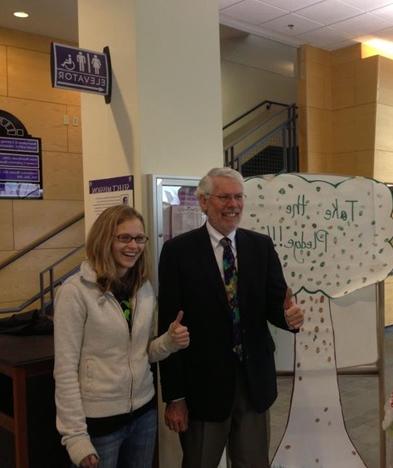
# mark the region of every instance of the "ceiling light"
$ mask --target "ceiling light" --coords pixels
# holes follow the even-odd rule
[[[377,38],[372,39],[362,42],[362,44],[372,48],[376,52],[368,51],[362,51],[362,58],[368,56],[377,54],[391,59],[393,58],[393,42]]]
[[[25,12],[21,11],[17,11],[13,13],[13,15],[19,18],[25,18],[29,17],[29,14]]]

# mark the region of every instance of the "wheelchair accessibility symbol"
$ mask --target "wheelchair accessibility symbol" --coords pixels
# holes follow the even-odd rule
[[[71,55],[72,54],[68,54],[68,58],[62,62],[61,67],[62,67],[70,71],[73,71],[75,68],[75,62],[72,60]]]

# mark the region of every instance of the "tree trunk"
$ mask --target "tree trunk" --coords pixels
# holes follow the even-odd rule
[[[271,468],[362,468],[366,466],[351,441],[345,427],[340,399],[337,376],[334,335],[332,323],[329,298],[323,294],[301,291],[297,296],[297,302],[305,313],[305,320],[304,325],[296,337],[295,370],[295,378],[290,412],[285,432],[272,462]]]

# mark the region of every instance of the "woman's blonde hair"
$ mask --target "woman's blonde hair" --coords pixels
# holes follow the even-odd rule
[[[86,252],[88,260],[91,266],[95,271],[97,275],[97,282],[101,290],[105,292],[114,288],[121,282],[127,286],[131,296],[135,295],[136,292],[148,278],[149,274],[148,269],[148,260],[146,247],[142,252],[135,265],[129,269],[125,277],[120,280],[118,276],[116,264],[113,258],[112,251],[112,245],[116,231],[117,226],[128,220],[138,219],[142,224],[145,230],[145,225],[144,220],[141,214],[133,208],[125,205],[117,205],[108,208],[101,213],[92,226],[89,232],[86,243]]]

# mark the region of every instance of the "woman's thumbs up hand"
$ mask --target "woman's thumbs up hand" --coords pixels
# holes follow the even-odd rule
[[[183,317],[184,313],[183,311],[179,311],[175,320],[170,325],[168,331],[171,338],[173,342],[179,349],[183,349],[188,347],[190,341],[188,329],[187,327],[181,324]]]

